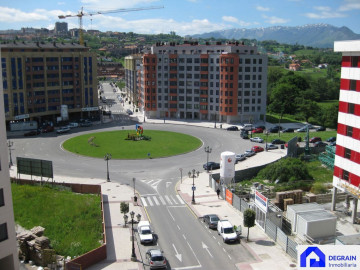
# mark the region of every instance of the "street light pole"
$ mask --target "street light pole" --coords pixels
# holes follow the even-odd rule
[[[180,168],[179,169],[181,176],[181,184],[182,182],[182,170],[184,169]]]
[[[265,135],[266,133],[266,151],[268,151],[267,142],[269,133],[266,129]]]
[[[208,162],[209,158],[209,154],[211,153],[212,149],[213,148],[211,148],[208,146],[204,148],[204,149],[207,154],[207,164],[206,162],[207,166],[207,172],[209,172],[209,168],[208,164],[209,160]]]
[[[106,160],[107,166],[107,181],[110,182],[109,171],[108,162],[112,157],[112,155],[108,153],[107,152],[105,156],[104,157],[105,162]]]
[[[133,181],[134,193],[134,197],[135,195],[135,183],[136,179],[134,178],[133,177]]]
[[[192,202],[190,203],[195,204],[195,193],[194,195],[195,188],[194,181],[195,177],[199,177],[199,171],[196,172],[194,168],[193,170],[188,172],[189,178],[191,177],[193,178],[192,191]]]
[[[131,261],[137,261],[136,253],[135,252],[134,235],[134,226],[133,228],[134,222],[134,218],[135,214],[134,211],[131,211],[130,214],[131,218],[132,230],[132,248]],[[137,221],[140,222],[141,218],[141,215],[139,214],[135,217],[137,217]]]
[[[13,167],[13,164],[11,152],[12,149],[11,148],[13,145],[13,141],[12,143],[9,139],[9,141],[7,141],[7,145],[9,149],[9,169],[12,165]]]

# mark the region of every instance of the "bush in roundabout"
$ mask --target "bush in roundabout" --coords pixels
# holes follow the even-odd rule
[[[152,130],[140,130],[137,125],[135,130],[124,130],[92,133],[86,134],[71,138],[63,143],[63,148],[68,151],[81,155],[93,157],[103,158],[106,153],[111,153],[113,159],[139,159],[164,157],[187,153],[199,148],[202,144],[201,140],[195,137],[186,134],[166,131]]]

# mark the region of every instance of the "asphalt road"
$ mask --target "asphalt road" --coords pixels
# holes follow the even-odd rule
[[[143,200],[153,228],[158,238],[158,244],[163,251],[169,262],[168,269],[235,269],[235,263],[254,260],[252,256],[241,244],[224,244],[216,232],[206,228],[203,223],[199,220],[176,194],[175,185],[180,179],[180,167],[183,171],[183,177],[188,177],[187,172],[193,169],[203,171],[202,164],[206,162],[205,146],[210,146],[212,150],[208,161],[219,161],[221,152],[230,151],[237,153],[242,153],[256,144],[240,138],[239,133],[225,130],[167,124],[155,124],[143,123],[144,132],[149,129],[164,130],[184,133],[200,138],[203,144],[200,148],[192,152],[167,158],[151,159],[147,158],[147,153],[144,153],[144,160],[109,160],[109,168],[111,181],[133,186],[133,178],[135,178],[136,189],[141,195]],[[77,177],[102,178],[106,179],[106,162],[102,159],[79,156],[61,149],[61,144],[68,138],[86,133],[126,129],[135,129],[135,123],[130,121],[124,112],[117,112],[113,112],[114,117],[119,116],[112,123],[71,130],[71,133],[58,136],[54,134],[43,134],[36,137],[26,138],[14,138],[13,157],[28,157],[49,160],[53,161],[54,175],[64,175]],[[121,111],[123,107],[119,104],[111,107]],[[141,247],[143,257],[147,247]],[[62,181],[55,178],[54,181]]]

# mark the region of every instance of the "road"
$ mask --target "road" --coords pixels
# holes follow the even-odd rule
[[[202,164],[206,162],[206,153],[203,146],[210,146],[212,150],[209,161],[219,161],[221,152],[230,151],[241,154],[255,144],[239,138],[239,132],[233,132],[224,130],[166,124],[157,124],[143,123],[144,132],[149,129],[173,131],[188,134],[200,138],[203,144],[200,148],[192,152],[167,158],[135,160],[109,160],[110,180],[132,186],[135,177],[136,189],[149,216],[152,226],[158,237],[158,244],[169,261],[168,269],[235,269],[235,263],[254,260],[251,254],[240,244],[224,244],[216,232],[208,229],[203,224],[190,210],[176,192],[175,185],[180,179],[180,168],[183,168],[183,177],[187,177],[187,172],[193,169],[203,171]],[[118,104],[110,107],[123,112],[113,112],[114,117],[121,115],[117,120],[110,123],[86,128],[78,128],[71,131],[71,133],[58,136],[54,133],[45,134],[30,138],[14,138],[13,157],[28,157],[49,160],[53,161],[54,175],[65,175],[77,177],[100,178],[106,179],[106,162],[102,159],[86,157],[67,152],[61,148],[61,144],[70,137],[91,132],[109,131],[124,129],[135,129],[135,123],[130,121],[129,117],[124,114],[122,105]],[[104,86],[104,95],[110,95],[108,89]],[[141,247],[142,252],[147,248]],[[53,179],[58,182],[62,179]]]

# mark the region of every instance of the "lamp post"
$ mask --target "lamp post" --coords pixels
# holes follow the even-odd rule
[[[134,230],[133,226],[134,222],[134,218],[135,214],[134,211],[131,211],[130,214],[131,218],[132,230],[132,250],[131,259],[132,261],[136,261],[137,260],[135,252],[134,237]],[[141,215],[139,213],[138,215],[136,215],[137,220],[139,223],[141,219]]]
[[[13,164],[11,152],[12,149],[11,148],[13,145],[13,141],[12,143],[9,139],[7,142],[7,145],[9,149],[9,169]]]
[[[266,135],[266,151],[268,151],[267,142],[269,133],[266,129],[265,133]]]
[[[133,178],[133,182],[134,192],[134,197],[135,195],[135,184],[136,178]]]
[[[209,157],[209,153],[210,154],[212,150],[213,149],[208,146],[204,148],[204,149],[207,154],[207,163],[205,164],[209,165],[208,164]],[[208,166],[207,167],[207,172],[209,172],[209,166]]]
[[[193,178],[192,191],[192,202],[190,203],[195,204],[195,197],[194,192],[196,188],[194,184],[194,181],[195,177],[199,177],[199,171],[196,172],[194,168],[193,170],[188,172],[189,178],[193,177],[191,178]]]
[[[181,176],[181,184],[182,182],[182,173],[183,169],[181,168],[179,168],[179,169]]]
[[[106,160],[107,166],[107,181],[110,182],[109,171],[108,162],[112,157],[112,155],[108,153],[107,152],[105,156],[104,157],[105,162]]]
[[[128,217],[125,213],[123,217],[124,219],[124,226],[125,228],[128,221]]]

